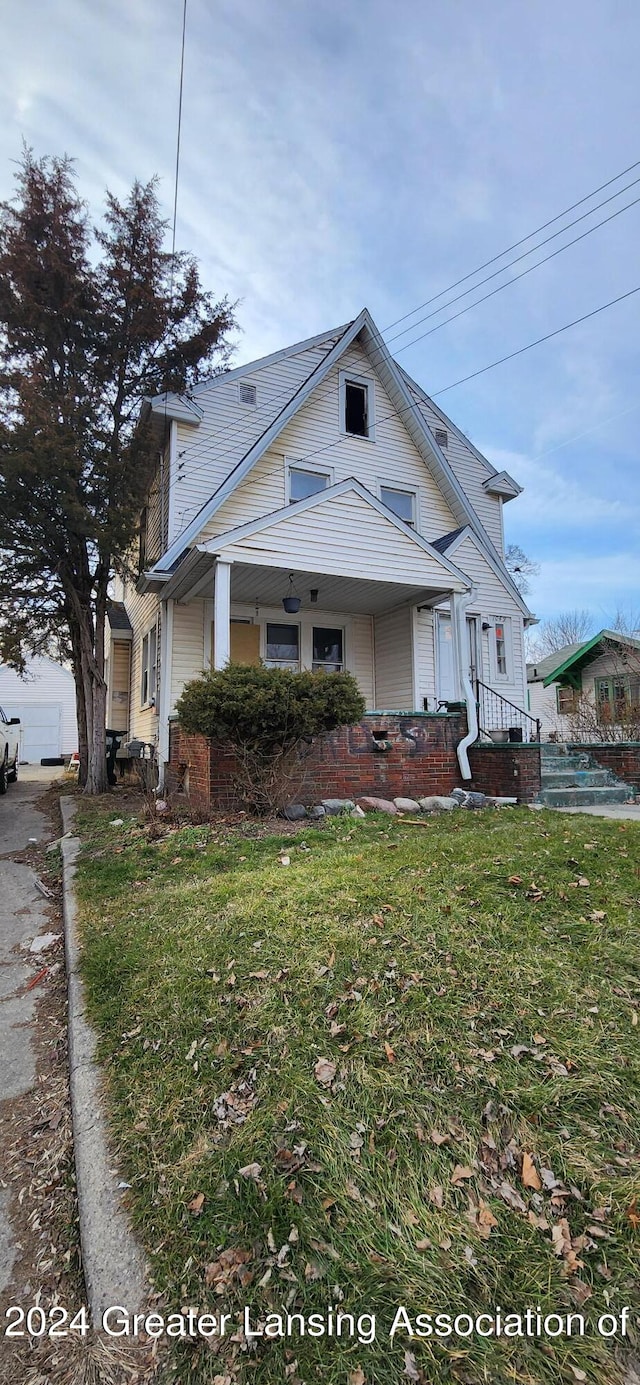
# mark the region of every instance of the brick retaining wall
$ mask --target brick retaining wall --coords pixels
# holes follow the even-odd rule
[[[309,804],[329,797],[350,798],[371,795],[387,798],[449,793],[453,787],[462,785],[496,795],[515,796],[525,802],[533,801],[540,787],[540,754],[538,745],[477,746],[471,749],[469,758],[474,781],[462,781],[455,748],[466,732],[465,712],[445,714],[368,714],[354,727],[343,728],[315,741],[303,758],[297,787],[292,785],[291,797]],[[170,760],[167,773],[169,791],[187,791],[191,800],[205,807],[224,809],[234,807],[234,780],[235,760],[233,754],[200,736],[187,735],[175,721],[170,726]],[[379,752],[373,747],[378,737],[390,742],[390,748]]]
[[[640,742],[621,742],[617,743],[582,744],[574,743],[568,745],[569,752],[588,753],[603,768],[609,770],[620,779],[640,792]]]

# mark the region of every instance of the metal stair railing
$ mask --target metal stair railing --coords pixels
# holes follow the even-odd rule
[[[480,731],[487,735],[494,731],[510,731],[514,729],[521,731],[523,742],[541,742],[541,724],[539,719],[533,717],[501,694],[481,681],[477,679],[477,694],[478,722]]]

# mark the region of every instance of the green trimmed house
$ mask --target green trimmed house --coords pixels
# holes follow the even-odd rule
[[[640,739],[640,639],[605,629],[587,641],[570,645],[527,666],[528,708],[532,716],[540,719],[542,740],[598,742]]]

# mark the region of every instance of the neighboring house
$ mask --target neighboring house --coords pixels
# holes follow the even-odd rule
[[[8,717],[20,717],[20,741],[19,758],[21,762],[39,764],[42,759],[69,756],[78,750],[75,686],[73,674],[69,670],[48,657],[35,657],[29,660],[23,677],[7,666],[0,664],[0,702]]]
[[[532,716],[540,719],[543,739],[598,741],[629,738],[638,739],[632,733],[640,724],[640,640],[605,629],[589,640],[569,645],[538,661],[527,665],[529,708]]]
[[[169,721],[184,684],[207,667],[221,668],[230,660],[298,668],[348,669],[356,676],[369,710],[436,711],[440,702],[466,700],[472,719],[478,680],[495,691],[495,708],[508,708],[496,725],[510,724],[509,705],[527,708],[523,627],[534,620],[504,564],[503,505],[521,492],[508,473],[496,471],[390,355],[366,309],[354,322],[211,378],[185,397],[161,396],[145,404],[158,438],[158,469],[141,519],[139,581],[116,592],[131,635],[129,735],[157,746],[161,766],[168,757]],[[301,598],[299,612],[286,614],[282,599],[292,594]]]

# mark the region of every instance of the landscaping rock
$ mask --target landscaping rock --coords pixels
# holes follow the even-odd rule
[[[326,809],[320,804],[309,807],[307,811],[309,819],[316,820],[321,820],[326,814]]]
[[[348,799],[332,799],[328,798],[323,800],[321,805],[325,810],[326,814],[331,815],[336,815],[352,811],[355,805],[353,801]]]
[[[357,805],[350,813],[350,818],[360,819],[364,819],[366,815],[362,808]]]
[[[283,810],[283,816],[288,820],[294,822],[307,818],[307,809],[301,804],[292,803],[286,806]]]
[[[397,809],[396,804],[386,799],[370,796],[365,796],[358,799],[358,804],[365,812],[382,812],[391,815],[397,814]]]
[[[467,791],[460,788],[455,788],[452,792],[451,797],[456,799],[460,807],[467,809],[477,809],[483,807],[488,806],[488,800],[485,794],[475,791]]]
[[[450,811],[459,807],[458,799],[451,796],[432,795],[419,799],[419,805],[422,812]]]
[[[407,812],[416,813],[420,811],[420,805],[418,801],[411,798],[397,797],[393,799],[395,806],[399,812]]]

